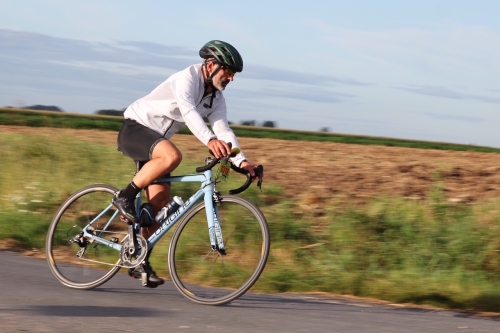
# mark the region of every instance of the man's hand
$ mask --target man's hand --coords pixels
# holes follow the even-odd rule
[[[220,159],[230,154],[231,150],[226,142],[217,139],[213,139],[208,142],[207,146],[213,153],[216,158]]]
[[[258,165],[256,165],[247,161],[243,161],[240,165],[239,167],[248,171],[249,172],[251,177],[253,182],[256,178],[256,176],[254,170],[254,169],[258,167]],[[262,171],[262,179],[264,175]]]

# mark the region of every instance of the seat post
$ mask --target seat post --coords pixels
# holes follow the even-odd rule
[[[143,167],[146,162],[144,161],[135,161],[136,166],[136,170],[135,174],[137,174],[139,170]]]

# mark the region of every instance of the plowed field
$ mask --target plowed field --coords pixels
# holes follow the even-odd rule
[[[500,197],[500,154],[492,153],[463,152],[363,145],[248,138],[240,138],[240,143],[244,152],[252,162],[265,165],[265,183],[279,184],[283,189],[284,196],[304,201],[332,197],[354,203],[363,203],[370,199],[381,195],[400,196],[422,201],[428,196],[433,186],[440,186],[447,200],[451,202],[476,202]],[[0,133],[12,133],[51,136],[59,134],[70,135],[75,139],[115,146],[117,133],[106,131],[0,126]],[[180,148],[185,158],[203,160],[208,150],[192,135],[176,135],[172,141]]]

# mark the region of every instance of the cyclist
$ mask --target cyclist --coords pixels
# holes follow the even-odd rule
[[[147,95],[131,104],[124,113],[124,120],[117,139],[118,149],[127,156],[136,161],[140,161],[142,166],[127,187],[117,193],[113,199],[113,203],[128,220],[137,221],[134,202],[139,190],[144,189],[155,214],[170,201],[170,184],[149,184],[159,177],[170,174],[181,162],[182,154],[170,140],[173,135],[186,125],[195,136],[212,151],[217,158],[221,158],[231,153],[227,142],[231,142],[232,146],[240,148],[237,138],[228,125],[226,103],[222,92],[234,78],[235,74],[243,70],[243,61],[238,51],[231,44],[218,40],[214,40],[207,43],[200,49],[199,54],[203,61],[174,74]],[[147,287],[156,287],[164,282],[154,271],[149,262],[151,248],[147,254],[144,264],[129,270],[129,275],[139,279],[142,273],[146,273],[148,277]],[[248,171],[253,179],[255,176],[254,170],[257,166],[247,160],[244,154],[241,152],[231,159],[233,164]],[[142,229],[141,233],[147,240],[160,226],[155,222],[152,227]],[[212,134],[202,117],[207,117],[214,132]]]

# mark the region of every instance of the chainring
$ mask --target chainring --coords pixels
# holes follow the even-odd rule
[[[147,254],[148,249],[147,240],[142,236],[136,234],[137,244],[138,242],[135,253],[141,252],[138,256],[134,254],[132,257],[129,253],[129,249],[130,247],[127,240],[123,245],[120,252],[121,266],[128,268],[133,268],[139,266],[144,260]]]

